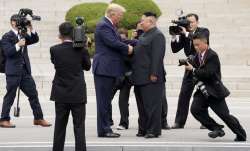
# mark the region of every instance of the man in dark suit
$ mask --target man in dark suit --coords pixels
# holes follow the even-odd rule
[[[114,133],[110,127],[111,123],[110,122],[110,112],[111,102],[113,95],[113,91],[116,78],[124,75],[124,65],[123,56],[131,55],[133,50],[132,46],[126,44],[122,42],[119,34],[117,33],[116,28],[117,25],[122,18],[125,11],[125,9],[121,6],[113,3],[108,6],[106,10],[106,15],[97,25],[95,33],[95,54],[93,60],[93,67],[92,69],[94,76],[97,104],[97,125],[98,137],[120,137],[120,134]]]
[[[91,66],[91,61],[87,49],[83,48],[73,48],[72,37],[73,29],[73,25],[68,22],[63,22],[59,27],[60,38],[63,42],[50,48],[51,60],[54,65],[56,71],[53,82],[51,94],[51,100],[55,101],[55,108],[56,114],[54,136],[53,151],[64,151],[64,145],[67,125],[68,121],[69,113],[72,113],[74,129],[75,141],[75,151],[86,151],[85,130],[85,119],[87,98],[86,85],[83,70],[89,70]]]
[[[209,29],[205,28],[198,27],[198,19],[199,21],[198,15],[194,14],[191,13],[186,16],[188,21],[190,22],[190,25],[187,30],[186,28],[182,27],[182,31],[181,35],[173,35],[171,42],[172,53],[176,53],[178,52],[182,49],[184,49],[184,52],[187,57],[190,55],[195,55],[196,53],[192,41],[192,35],[196,33],[202,33],[207,36],[208,41],[209,39]],[[190,71],[185,70],[184,76],[182,82],[181,88],[179,96],[178,103],[174,125],[172,127],[173,129],[184,128],[187,119],[189,108],[189,104],[192,94],[194,87],[192,80],[192,73],[190,73]]]
[[[39,40],[38,34],[34,31],[31,23],[27,28],[29,31],[23,35],[20,35],[20,31],[17,27],[16,22],[19,16],[15,14],[11,18],[11,23],[12,29],[8,32],[3,35],[2,40],[2,48],[4,52],[6,59],[5,70],[7,87],[7,92],[4,98],[2,109],[1,119],[0,126],[6,128],[13,128],[16,126],[10,122],[10,117],[9,115],[11,107],[13,104],[15,99],[16,93],[18,86],[22,90],[25,95],[28,96],[31,107],[33,111],[34,118],[33,125],[40,125],[44,127],[52,126],[47,121],[43,119],[43,115],[41,107],[39,101],[35,83],[31,74],[31,70],[30,63],[28,55],[27,45],[30,45],[38,42]]]
[[[141,19],[141,25],[145,33],[140,37],[136,47],[135,47],[132,65],[133,71],[133,78],[135,86],[134,86],[139,115],[139,128],[137,136],[139,137],[143,136],[146,138],[151,138],[158,137],[161,133],[161,115],[163,94],[165,78],[163,60],[165,53],[165,38],[162,32],[156,27],[156,23],[157,19],[156,14],[149,12],[145,12]]]
[[[193,98],[193,102],[191,108],[191,112],[195,118],[199,121],[209,130],[208,136],[212,138],[221,137],[225,135],[225,132],[222,130],[223,126],[216,123],[209,115],[207,111],[208,107],[210,107],[226,124],[236,135],[235,141],[246,141],[246,132],[240,124],[237,118],[230,114],[228,107],[225,101],[225,97],[227,97],[230,93],[227,89],[223,84],[221,80],[221,70],[219,58],[217,54],[208,46],[208,41],[206,35],[198,34],[193,37],[193,41],[197,54],[192,64],[188,63],[186,67],[185,65],[186,70],[190,71],[194,74],[196,86],[196,91]]]

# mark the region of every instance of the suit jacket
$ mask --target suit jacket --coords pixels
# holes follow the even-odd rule
[[[73,42],[66,42],[50,47],[51,61],[54,65],[56,71],[55,74],[52,86],[51,95],[50,99],[57,102],[68,103],[82,103],[82,102],[86,103],[87,100],[86,87],[83,70],[89,70],[91,66],[90,58],[88,53],[86,49],[74,49],[72,43]]]
[[[97,24],[97,25],[95,33],[95,54],[93,58],[93,66],[92,71],[94,74],[107,76],[114,77],[118,77],[123,75],[124,73],[124,64],[123,57],[124,55],[128,55],[128,46],[124,43],[123,43],[119,34],[117,33],[115,28],[109,20],[105,17]]]
[[[155,27],[146,32],[140,36],[139,40],[136,47],[134,47],[134,54],[132,63],[133,73],[132,77],[135,85],[142,85],[151,83],[150,79],[149,78],[151,74],[156,75],[158,78],[157,83],[161,83],[165,81],[165,74],[163,60],[165,53],[165,38],[163,34],[159,29]]]
[[[38,42],[39,40],[37,33],[31,33],[31,35],[26,35],[25,38],[26,42],[26,46],[17,51],[15,45],[18,41],[19,41],[17,35],[12,31],[8,31],[10,32],[5,33],[2,38],[2,48],[4,52],[5,58],[6,56],[5,71],[6,75],[21,75],[24,63],[27,70],[28,74],[31,74],[31,68],[28,53],[27,49],[27,45],[30,45]]]
[[[209,48],[205,54],[204,56],[203,63],[200,64],[199,59],[197,54],[195,58],[194,67],[196,68],[193,73],[196,78],[204,83],[209,94],[210,95],[218,99],[222,99],[226,97],[230,94],[229,90],[224,86],[221,80],[221,68],[219,58],[216,52]]]
[[[197,54],[196,53],[195,48],[194,49],[192,38],[193,34],[191,33],[190,32],[187,38],[186,36],[182,34],[181,36],[180,34],[180,38],[178,42],[177,41],[171,42],[171,44],[172,52],[175,53],[179,52],[180,50],[184,48],[184,52],[186,56],[193,55]],[[203,28],[199,27],[195,30],[194,34],[198,33],[202,33],[202,34],[206,35],[206,36],[208,40],[208,44],[209,42],[209,30],[207,28]]]

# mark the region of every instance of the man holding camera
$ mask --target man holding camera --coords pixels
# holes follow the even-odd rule
[[[208,136],[212,138],[223,137],[225,133],[222,128],[225,127],[216,123],[209,115],[207,111],[209,107],[217,114],[236,135],[235,141],[246,141],[246,132],[240,124],[237,118],[230,114],[228,107],[225,101],[225,97],[227,97],[230,93],[228,89],[224,86],[221,80],[221,70],[219,58],[216,52],[209,48],[208,43],[207,36],[200,33],[193,36],[193,43],[196,50],[197,54],[192,64],[188,62],[186,63],[189,64],[185,66],[186,70],[192,72],[196,80],[196,92],[194,93],[193,102],[191,108],[191,112],[195,118],[199,121],[209,130]]]
[[[173,35],[172,37],[171,44],[172,52],[175,53],[179,52],[182,49],[184,49],[184,52],[187,57],[190,55],[194,55],[197,53],[196,52],[193,45],[192,38],[193,34],[198,33],[203,33],[207,38],[209,42],[209,29],[205,28],[198,27],[198,19],[199,21],[198,15],[190,13],[186,17],[189,23],[189,27],[188,25],[187,29],[183,27],[180,27],[182,30],[180,35]],[[191,98],[194,87],[192,80],[193,78],[192,73],[189,71],[185,70],[185,71],[180,92],[178,101],[178,105],[175,120],[175,124],[171,127],[174,129],[184,128],[187,118],[189,107],[190,98]]]
[[[60,38],[62,43],[51,47],[50,50],[51,58],[51,62],[54,64],[56,72],[53,82],[51,94],[51,100],[55,101],[55,109],[56,113],[54,134],[53,151],[63,151],[64,147],[65,137],[66,133],[66,129],[70,112],[71,112],[73,118],[73,122],[75,139],[75,151],[86,151],[85,130],[85,116],[86,112],[85,109],[87,101],[86,82],[85,84],[84,74],[83,70],[89,70],[91,66],[91,61],[87,49],[83,48],[74,48],[72,40],[73,32],[73,25],[68,22],[63,22],[59,27]]]
[[[12,15],[10,20],[12,28],[11,31],[7,32],[2,38],[2,47],[4,54],[6,58],[5,73],[6,74],[7,92],[4,98],[2,109],[0,126],[6,128],[13,128],[16,126],[10,122],[10,115],[9,115],[12,104],[13,105],[18,87],[22,90],[25,95],[29,98],[30,105],[33,111],[34,118],[33,125],[39,125],[46,127],[51,126],[51,124],[44,120],[42,110],[39,101],[35,83],[31,74],[31,69],[28,54],[27,46],[38,42],[39,40],[38,34],[34,30],[31,24],[26,27],[21,28],[27,28],[28,32],[24,35],[20,35],[20,30],[18,27],[17,22],[20,18],[20,16],[16,14]]]

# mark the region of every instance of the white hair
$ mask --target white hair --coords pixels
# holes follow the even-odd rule
[[[109,4],[109,5],[106,10],[105,15],[106,16],[110,17],[111,16],[117,13],[121,12],[122,13],[126,12],[126,10],[123,6],[113,3]]]

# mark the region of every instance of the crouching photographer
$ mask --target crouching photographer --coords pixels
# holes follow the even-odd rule
[[[199,18],[197,14],[192,14],[192,13],[183,17],[179,17],[177,21],[172,21],[172,22],[177,25],[173,26],[170,26],[169,31],[172,36],[171,44],[171,48],[173,53],[176,53],[183,49],[184,49],[185,56],[196,55],[196,52],[193,45],[192,36],[197,33],[202,33],[206,35],[208,42],[209,40],[209,30],[206,28],[198,27],[199,22]],[[178,101],[178,105],[175,119],[175,123],[172,128],[176,129],[180,128],[184,128],[187,118],[189,108],[189,104],[192,94],[194,87],[193,82],[193,78],[192,73],[186,70],[183,77],[181,88]],[[201,128],[205,128],[203,127],[201,126]]]
[[[208,45],[208,41],[206,35],[202,34],[195,34],[193,37],[193,42],[195,49],[197,53],[192,64],[191,65],[188,61],[186,67],[185,65],[186,70],[191,71],[195,78],[196,88],[197,86],[196,92],[194,93],[192,106],[191,107],[191,112],[195,118],[199,121],[209,130],[208,136],[212,138],[223,137],[225,133],[222,128],[225,126],[217,124],[215,120],[210,117],[207,111],[208,107],[210,107],[226,124],[236,135],[235,141],[246,141],[246,132],[240,124],[237,118],[232,115],[230,115],[228,107],[225,101],[225,97],[227,97],[230,93],[226,87],[223,84],[221,80],[221,70],[219,58],[216,52],[211,49]]]

